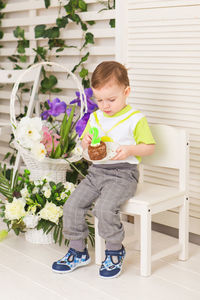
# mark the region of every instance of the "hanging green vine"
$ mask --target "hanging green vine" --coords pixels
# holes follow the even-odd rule
[[[1,27],[1,20],[3,19],[4,15],[4,13],[1,13],[1,10],[5,8],[6,6],[6,5],[5,1],[0,0],[0,25]],[[0,32],[0,40],[3,39],[4,33],[1,29]],[[2,48],[2,45],[0,45],[0,48]]]

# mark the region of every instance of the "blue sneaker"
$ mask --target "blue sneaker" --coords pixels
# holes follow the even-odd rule
[[[122,263],[126,253],[124,247],[123,245],[121,249],[116,251],[114,250],[106,250],[105,253],[106,256],[104,261],[103,261],[99,271],[100,277],[105,278],[113,278],[117,277],[121,273],[122,267]],[[117,257],[117,263],[113,262],[113,257]]]
[[[53,263],[52,268],[53,271],[59,273],[65,273],[70,272],[79,267],[84,266],[90,263],[91,260],[88,253],[88,250],[85,248],[83,252],[76,251],[75,249],[71,248],[70,248],[66,255],[61,259],[56,262]]]

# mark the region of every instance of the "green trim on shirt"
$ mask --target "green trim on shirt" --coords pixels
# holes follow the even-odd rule
[[[129,105],[126,105],[124,108],[115,114],[111,116],[110,116],[103,112],[104,117],[111,118],[120,116],[131,110],[133,108]]]

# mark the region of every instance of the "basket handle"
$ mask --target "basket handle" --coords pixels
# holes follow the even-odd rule
[[[15,102],[16,94],[18,90],[19,85],[25,75],[32,70],[36,68],[40,67],[44,65],[55,66],[59,67],[65,71],[70,75],[71,75],[75,82],[79,91],[80,95],[81,105],[80,117],[81,119],[83,115],[83,111],[85,114],[87,111],[87,101],[85,93],[83,88],[75,74],[73,73],[64,66],[54,62],[41,62],[36,64],[35,64],[30,67],[23,72],[17,79],[14,85],[11,93],[10,104],[10,117],[12,128],[15,132],[15,129],[17,125],[15,114]]]

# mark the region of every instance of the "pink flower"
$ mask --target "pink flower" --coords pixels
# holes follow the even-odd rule
[[[57,134],[52,133],[47,126],[43,126],[42,129],[43,133],[43,137],[41,141],[41,143],[43,143],[44,144],[48,154],[50,154],[52,152],[53,144],[54,142],[54,149],[56,149],[56,148],[59,143],[60,136]]]

